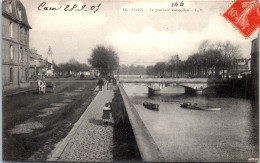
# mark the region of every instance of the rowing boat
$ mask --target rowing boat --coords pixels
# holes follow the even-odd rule
[[[206,106],[202,107],[197,104],[198,103],[192,103],[194,104],[187,102],[183,102],[185,103],[180,103],[180,106],[184,108],[192,109],[197,110],[212,111],[219,111],[222,109],[219,107],[208,107]]]
[[[155,104],[148,102],[144,102],[143,105],[145,108],[158,111],[159,109],[159,104]]]

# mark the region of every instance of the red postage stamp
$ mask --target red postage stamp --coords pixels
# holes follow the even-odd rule
[[[223,15],[226,18],[235,26],[236,26],[245,37],[249,37],[258,27],[260,23],[260,6],[258,1],[256,0],[236,0],[226,11]]]

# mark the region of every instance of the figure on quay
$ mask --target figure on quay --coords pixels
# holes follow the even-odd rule
[[[98,87],[99,85],[99,91],[102,91],[102,87],[104,84],[104,80],[103,82],[102,78],[99,78],[98,82],[97,83]]]
[[[111,104],[112,103],[109,102],[105,103],[105,107],[103,109],[102,121],[108,122],[110,119],[111,108]]]

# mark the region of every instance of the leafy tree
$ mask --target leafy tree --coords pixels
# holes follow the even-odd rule
[[[53,64],[53,65],[55,72],[56,73],[60,74],[64,74],[71,75],[71,73],[76,73],[82,71],[89,71],[90,69],[90,67],[86,64],[78,62],[75,58],[71,58],[68,62],[64,63],[57,64],[59,65]]]
[[[117,53],[111,48],[107,48],[103,46],[98,45],[97,47],[92,50],[92,52],[91,56],[88,60],[92,67],[97,69],[101,74],[101,76],[106,76],[110,73],[111,73],[119,67],[119,59]]]
[[[166,70],[167,66],[168,65],[164,62],[157,62],[154,67],[154,73],[158,75],[160,77],[162,77]]]
[[[154,66],[150,65],[152,66],[147,66],[146,69],[146,74],[149,75],[154,75],[155,74],[154,71]]]
[[[141,75],[146,73],[146,68],[144,66],[140,65],[134,66],[136,65],[129,65],[131,66],[125,65],[124,64],[120,66],[120,74],[123,75]]]

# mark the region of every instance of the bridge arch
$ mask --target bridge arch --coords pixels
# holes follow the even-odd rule
[[[173,86],[180,86],[184,87],[185,91],[185,94],[194,95],[198,94],[202,94],[202,90],[206,88],[207,88],[207,83],[147,83],[148,90],[148,94],[151,95],[159,95],[161,90],[162,89],[166,87]]]

